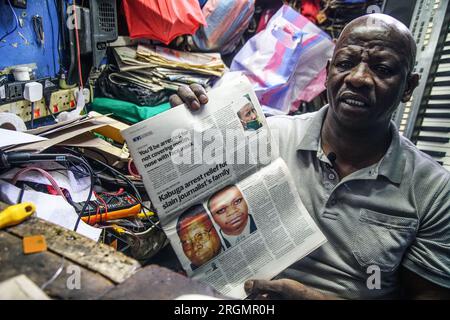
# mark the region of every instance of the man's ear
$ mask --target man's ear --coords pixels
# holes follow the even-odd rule
[[[326,69],[326,79],[325,84],[327,87],[327,83],[329,74],[329,70],[331,62],[331,59],[329,59],[327,60]]]
[[[419,75],[416,73],[412,73],[408,76],[406,87],[403,93],[403,95],[401,101],[404,103],[408,102],[410,99],[415,88],[418,86],[419,82]]]

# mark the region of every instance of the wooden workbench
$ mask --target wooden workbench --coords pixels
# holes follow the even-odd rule
[[[55,275],[58,269],[62,267],[62,271],[44,290],[49,297],[55,299],[173,299],[184,294],[201,294],[210,296],[221,297],[214,289],[170,270],[156,265],[141,267],[139,262],[116,251],[111,247],[93,241],[79,234],[37,218],[31,218],[19,225],[5,229],[0,231],[0,282],[21,274],[24,274],[40,287]],[[48,250],[44,252],[25,255],[22,248],[22,237],[30,235],[44,235],[46,239]],[[73,280],[74,270],[80,274],[80,289],[73,288]]]

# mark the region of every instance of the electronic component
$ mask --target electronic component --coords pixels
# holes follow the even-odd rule
[[[87,223],[92,224],[90,225],[103,221],[136,216],[141,210],[141,206],[137,199],[126,192],[119,193],[121,194],[102,193],[97,195],[97,200],[89,201],[88,205],[82,215],[82,220]],[[74,203],[75,210],[79,213],[85,202],[80,203]]]

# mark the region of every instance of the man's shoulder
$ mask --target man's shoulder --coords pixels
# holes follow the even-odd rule
[[[278,125],[295,125],[299,124],[308,123],[317,115],[318,111],[314,111],[316,112],[305,113],[300,115],[276,115],[268,117],[267,118],[268,123],[272,126],[273,125],[277,126]]]
[[[448,171],[430,156],[427,154],[421,151],[409,140],[400,135],[401,151],[406,158],[404,174],[407,178],[405,182],[417,189],[417,191],[424,192],[427,190],[434,192],[444,191],[443,188],[449,185],[450,177],[450,172]]]
[[[317,114],[317,112],[312,112],[299,115],[292,116],[288,115],[277,115],[269,117],[267,119],[268,124],[272,132],[279,137],[281,144],[284,141],[289,142],[290,145],[297,145],[303,138],[308,132],[308,130],[313,120]]]

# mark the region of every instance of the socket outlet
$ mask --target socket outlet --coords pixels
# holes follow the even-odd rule
[[[76,108],[76,102],[73,93],[73,89],[68,89],[64,90],[59,90],[51,94],[50,102],[49,107],[52,113],[57,113],[70,110]],[[24,100],[18,101],[3,105],[0,105],[0,112],[10,112],[15,114],[22,118],[23,121],[26,122],[31,120],[31,102]],[[34,115],[34,119],[38,119],[43,117],[50,116],[50,114],[45,106],[45,100],[43,99],[36,102],[35,105]]]

